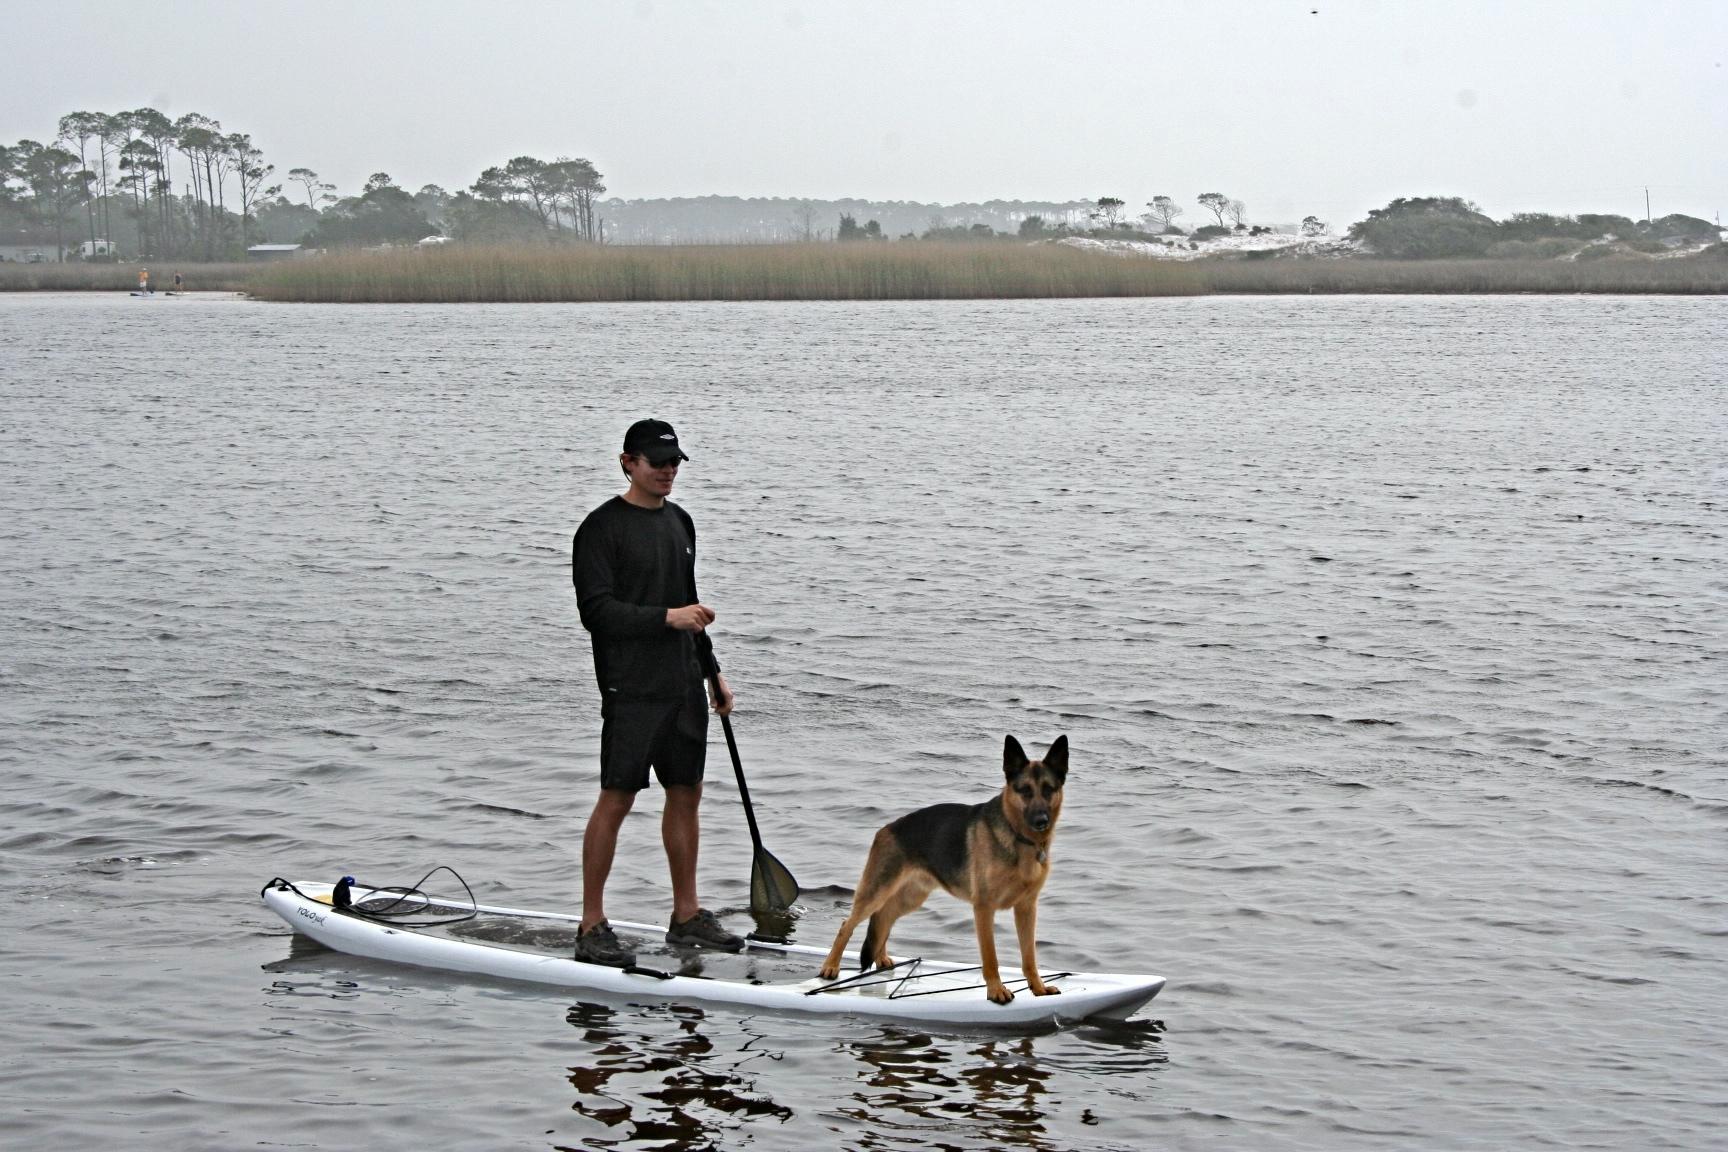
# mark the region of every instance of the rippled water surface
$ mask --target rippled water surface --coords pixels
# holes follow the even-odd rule
[[[0,1141],[28,1149],[145,1148],[1713,1148],[1728,1120],[1728,878],[1725,305],[1716,299],[1408,298],[446,308],[271,306],[230,298],[0,296],[0,878],[4,878]],[[580,834],[596,785],[597,695],[568,580],[569,536],[585,511],[622,487],[613,455],[625,424],[648,413],[674,421],[692,457],[675,494],[697,517],[717,649],[741,700],[736,723],[767,845],[807,887],[799,940],[828,942],[875,826],[909,807],[990,794],[1005,732],[1037,750],[1067,732],[1074,765],[1038,934],[1049,966],[1159,972],[1171,981],[1132,1026],[1002,1036],[612,1002],[353,959],[298,942],[256,899],[270,876],[405,883],[448,863],[494,904],[575,908]],[[707,901],[747,928],[748,839],[722,747],[711,747],[702,878]],[[609,902],[616,916],[661,920],[668,904],[652,791],[627,825]],[[970,914],[940,894],[896,931],[903,949],[969,956]]]

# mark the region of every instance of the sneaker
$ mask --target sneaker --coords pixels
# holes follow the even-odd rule
[[[575,943],[573,956],[575,960],[594,964],[617,967],[627,967],[636,964],[636,955],[621,944],[607,921],[601,921],[579,935]]]
[[[741,951],[745,944],[744,939],[727,931],[713,913],[700,908],[692,917],[682,923],[672,920],[666,936],[667,943],[707,948],[731,952]]]

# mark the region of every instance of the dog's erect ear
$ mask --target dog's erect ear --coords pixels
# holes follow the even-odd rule
[[[1044,758],[1043,763],[1057,778],[1059,782],[1065,783],[1068,767],[1068,742],[1065,734],[1059,736],[1051,746]]]
[[[1011,779],[1024,770],[1029,762],[1020,744],[1011,734],[1005,737],[1004,752],[1004,771],[1006,776]]]

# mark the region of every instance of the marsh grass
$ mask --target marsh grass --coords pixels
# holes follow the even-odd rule
[[[1590,261],[1491,259],[1443,261],[1356,259],[1210,262],[1211,290],[1216,293],[1273,294],[1715,294],[1728,293],[1728,263],[1696,258],[1650,259],[1634,258]]]
[[[1466,261],[1400,261],[1365,259],[1218,258],[1178,261],[1106,254],[1059,245],[920,243],[881,244],[716,245],[652,247],[470,247],[340,253],[276,264],[162,264],[151,267],[158,291],[180,270],[189,290],[244,291],[266,300],[310,302],[522,302],[998,299],[1242,294],[1603,293],[1716,294],[1728,292],[1728,259],[1709,256],[1652,260],[1634,255],[1593,260],[1493,259]],[[136,286],[138,264],[5,264],[0,264],[0,290],[130,290]]]
[[[182,273],[187,291],[248,291],[250,278],[258,273],[260,266],[243,263],[175,263],[166,261],[158,264],[68,263],[29,264],[12,262],[0,263],[0,291],[127,291],[136,289],[140,267],[149,267],[153,286],[158,292],[171,289],[174,272]]]
[[[1388,261],[1365,259],[1214,259],[1182,262],[1099,254],[1065,246],[955,243],[825,244],[644,247],[466,247],[339,254],[254,269],[249,289],[259,299],[313,302],[524,302],[860,300],[1105,297],[1222,294],[1400,293],[1720,293],[1728,290],[1728,265],[1721,261],[1623,259],[1582,263],[1546,260]]]
[[[271,300],[461,302],[946,299],[1191,294],[1206,290],[1194,268],[1107,259],[1066,248],[934,243],[550,248],[465,248],[337,255],[273,268],[254,282],[253,294]]]

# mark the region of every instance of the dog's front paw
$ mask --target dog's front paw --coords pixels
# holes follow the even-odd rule
[[[1035,996],[1059,995],[1061,991],[1059,988],[1051,986],[1037,980],[1029,982],[1028,986]]]
[[[1004,1005],[1012,1001],[1014,994],[1005,984],[997,982],[987,984],[987,995],[992,1002]]]
[[[824,980],[833,980],[837,978],[839,974],[839,964],[824,964],[819,970],[819,977]]]

